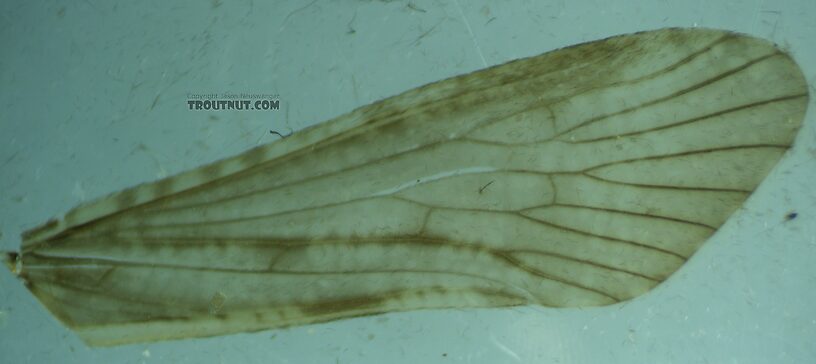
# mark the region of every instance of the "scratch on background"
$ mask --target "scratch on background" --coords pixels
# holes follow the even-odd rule
[[[488,65],[483,55],[480,47],[474,34],[471,26],[464,13],[460,4],[458,0],[453,0],[459,12],[468,31],[475,46],[477,52],[484,66],[487,67]]]

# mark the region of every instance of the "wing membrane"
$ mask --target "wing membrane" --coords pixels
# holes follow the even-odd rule
[[[582,44],[431,84],[359,109],[275,143],[168,179],[141,185],[81,207],[25,235],[19,274],[48,309],[92,345],[107,345],[258,330],[394,311],[457,307],[496,307],[527,304],[562,307],[607,305],[640,296],[667,278],[740,206],[790,146],[803,119],[809,93],[800,70],[790,57],[767,41],[723,31],[700,29],[663,29]]]

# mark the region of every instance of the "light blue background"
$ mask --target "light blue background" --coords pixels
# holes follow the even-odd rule
[[[89,199],[220,159],[277,138],[267,130],[293,131],[422,84],[577,43],[629,32],[673,26],[723,28],[771,39],[791,52],[804,70],[811,87],[816,83],[816,1],[644,1],[310,1],[34,1],[6,0],[0,8],[0,250],[18,250],[20,233]],[[680,271],[648,295],[621,305],[587,310],[559,310],[535,308],[430,311],[392,314],[289,329],[205,339],[91,349],[49,315],[11,273],[0,270],[0,363],[21,363],[631,363],[816,363],[816,123],[814,100],[794,148],[743,208]],[[282,111],[194,112],[186,109],[186,93],[229,92],[280,93]],[[797,220],[783,222],[789,211],[799,212]]]

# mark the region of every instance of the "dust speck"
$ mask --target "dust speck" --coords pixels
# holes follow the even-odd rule
[[[227,298],[225,294],[217,290],[212,296],[209,305],[209,313],[212,315],[218,314],[222,309],[225,303]]]

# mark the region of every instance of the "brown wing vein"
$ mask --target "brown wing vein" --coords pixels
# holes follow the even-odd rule
[[[558,138],[568,133],[599,121],[615,116],[628,113],[643,108],[668,101],[674,98],[691,92],[713,84],[726,78],[749,68],[750,67],[774,56],[783,55],[778,51],[764,56],[759,57],[744,64],[713,77],[666,96],[655,99],[644,103],[611,113],[598,116],[589,119],[557,134],[554,138]]]
[[[465,276],[500,284],[517,290],[521,289],[506,282],[470,273],[451,271],[408,269],[368,270],[346,271],[300,271],[268,269],[227,268],[221,267],[206,267],[159,263],[146,263],[99,258],[89,258],[57,257],[34,253],[31,257],[45,262],[49,262],[49,266],[58,266],[64,269],[82,265],[98,267],[102,266],[119,267],[144,268],[152,270],[160,269],[175,270],[186,270],[216,273],[288,275],[298,276],[313,275],[321,276],[336,275],[394,274],[403,273],[435,274]],[[501,252],[493,252],[493,256],[522,271],[532,275],[618,300],[609,294],[599,290],[579,284],[568,279],[551,275],[525,265],[520,261]],[[109,292],[103,287],[76,285],[78,287],[111,297]],[[73,285],[60,281],[54,281],[55,284],[64,285]],[[36,270],[36,264],[29,267]]]

